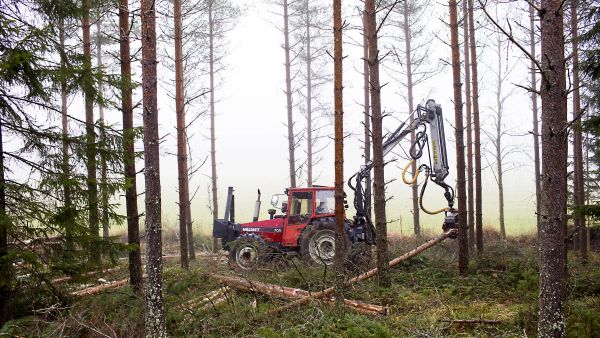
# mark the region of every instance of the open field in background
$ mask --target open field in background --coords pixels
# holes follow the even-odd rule
[[[225,292],[222,302],[208,302],[201,306],[193,305],[206,295],[220,288],[219,284],[206,275],[207,271],[230,275],[236,274],[227,265],[225,257],[198,257],[189,271],[182,270],[176,257],[165,258],[164,289],[168,333],[172,336],[257,337],[384,337],[411,336],[415,337],[452,336],[535,336],[537,327],[538,282],[536,236],[511,237],[506,241],[499,240],[496,232],[487,231],[486,236],[486,252],[480,256],[472,255],[470,275],[464,277],[458,276],[456,264],[456,241],[448,240],[391,270],[393,285],[388,289],[378,288],[375,279],[359,282],[346,290],[346,297],[389,307],[389,315],[368,316],[345,310],[339,312],[333,307],[314,301],[277,316],[267,315],[267,311],[283,305],[290,301],[232,289]],[[142,336],[144,323],[144,300],[135,297],[127,285],[84,297],[71,297],[66,307],[38,300],[29,304],[30,315],[7,323],[0,332],[0,336],[63,337],[70,336],[111,337]],[[567,312],[567,334],[572,337],[600,337],[600,269],[594,268],[600,264],[600,255],[597,244],[600,230],[596,229],[593,236],[594,250],[587,264],[583,266],[575,252],[569,252],[569,271]],[[282,258],[266,264],[244,278],[314,291],[318,291],[333,284],[332,268],[307,267],[297,258]],[[95,284],[100,277],[110,281],[127,278],[126,260],[119,260],[122,268],[103,275],[94,275],[56,285],[64,292]],[[409,237],[394,236],[389,240],[393,258],[426,241]],[[165,255],[178,255],[178,242],[176,231],[164,232]],[[195,242],[198,250],[210,244],[210,238],[198,235]]]

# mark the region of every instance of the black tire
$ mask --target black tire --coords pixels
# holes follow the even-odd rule
[[[320,220],[316,220],[307,226],[303,231],[300,240],[300,253],[303,260],[307,265],[326,265],[328,266],[333,264],[335,253],[335,222],[333,218],[325,218]],[[344,246],[347,250],[349,242],[348,238],[344,235]]]
[[[244,272],[251,272],[255,270],[264,259],[265,245],[259,237],[255,236],[246,236],[238,239],[230,245],[228,260],[228,264],[232,269]]]

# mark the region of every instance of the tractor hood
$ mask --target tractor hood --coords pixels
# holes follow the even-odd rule
[[[242,232],[281,232],[284,226],[284,218],[276,218],[272,219],[260,221],[245,223],[240,224]]]

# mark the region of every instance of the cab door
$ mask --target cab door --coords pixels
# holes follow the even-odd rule
[[[299,235],[309,222],[313,216],[314,210],[314,191],[295,191],[290,193],[287,216],[286,218],[283,237],[283,246],[294,247],[299,243],[297,243]]]

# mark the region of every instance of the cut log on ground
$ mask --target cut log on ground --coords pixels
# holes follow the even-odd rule
[[[84,274],[80,276],[85,277],[91,276],[95,274],[99,274],[108,273],[120,270],[122,268],[117,266],[117,267],[104,270],[92,271]],[[70,281],[75,277],[71,276],[64,276],[66,277],[61,277],[53,279],[52,282],[54,284],[58,284]]]
[[[271,296],[292,299],[303,299],[311,296],[311,292],[305,290],[267,283],[236,277],[219,275],[210,273],[208,275],[221,283],[246,291],[255,292],[259,292]],[[354,300],[345,299],[344,302],[345,306],[353,310],[364,314],[373,315],[385,315],[388,311],[387,307],[376,305]],[[334,299],[328,296],[326,299],[322,299],[323,302],[329,305],[334,305]]]
[[[76,291],[70,293],[70,295],[75,296],[84,296],[96,294],[108,289],[115,288],[122,286],[128,283],[128,279],[124,279],[122,280],[114,281],[106,284],[93,287],[91,287]]]
[[[223,298],[223,295],[231,289],[228,287],[222,287],[212,291],[203,296],[188,301],[185,306],[190,309],[206,305],[216,304],[219,299]]]
[[[505,322],[498,320],[475,319],[440,319],[439,322],[445,322],[453,324],[489,324],[491,325],[504,324]]]
[[[452,229],[435,238],[434,238],[412,250],[390,261],[389,266],[390,268],[417,255],[430,248],[440,243],[449,237],[455,235],[457,231],[456,229]],[[330,296],[335,291],[334,287],[331,287],[319,292],[313,293],[309,296],[301,298],[286,305],[275,309],[269,312],[270,315],[274,315],[286,310],[305,304],[311,301],[311,300]],[[345,284],[346,287],[363,280],[373,277],[378,273],[378,269],[375,268],[364,273],[349,280]]]

